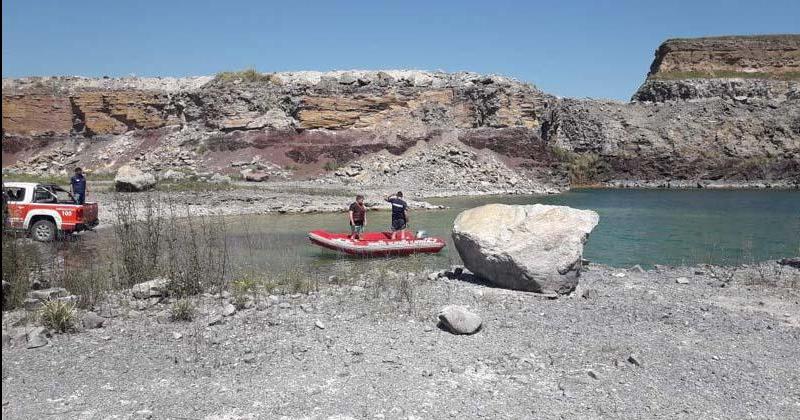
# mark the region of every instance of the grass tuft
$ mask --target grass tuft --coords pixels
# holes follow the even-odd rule
[[[45,302],[40,310],[39,315],[42,325],[56,332],[67,332],[75,330],[77,318],[75,307],[72,303],[58,300],[50,300]]]
[[[190,300],[185,298],[182,298],[173,303],[170,309],[170,317],[172,321],[178,321],[176,322],[184,321],[184,322],[193,320],[195,315],[196,309]]]

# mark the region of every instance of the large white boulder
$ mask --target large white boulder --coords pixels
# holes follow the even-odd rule
[[[154,175],[150,173],[146,173],[139,169],[129,165],[125,165],[119,168],[114,180],[116,191],[131,192],[143,191],[154,187],[156,183],[156,179]]]
[[[455,220],[452,234],[455,245],[466,268],[481,277],[501,287],[543,293],[570,293],[577,285],[580,272],[583,246],[589,234],[599,221],[599,216],[595,211],[574,209],[566,206],[489,204],[462,212]]]

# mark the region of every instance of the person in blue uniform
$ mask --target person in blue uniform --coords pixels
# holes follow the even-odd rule
[[[74,168],[74,175],[70,178],[71,192],[77,203],[77,204],[84,205],[86,197],[86,179],[80,167]]]
[[[394,195],[386,198],[386,200],[392,205],[392,220],[391,227],[392,233],[391,238],[392,240],[397,239],[398,232],[402,232],[407,228],[408,218],[408,206],[405,200],[403,200],[403,194],[401,190]]]

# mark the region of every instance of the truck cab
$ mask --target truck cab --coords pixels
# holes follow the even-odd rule
[[[19,230],[28,233],[35,240],[43,242],[53,241],[58,236],[92,229],[99,223],[97,203],[78,204],[70,193],[57,185],[23,182],[3,182],[3,188],[4,226],[14,230]]]

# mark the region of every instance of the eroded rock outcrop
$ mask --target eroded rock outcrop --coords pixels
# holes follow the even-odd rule
[[[459,177],[458,170],[433,170],[437,178],[418,180],[436,184],[444,193],[449,185],[500,185],[495,190],[528,190],[560,188],[569,184],[611,184],[668,185],[673,181],[701,184],[708,182],[758,182],[773,186],[800,186],[800,88],[798,74],[799,35],[708,38],[666,41],[658,50],[649,76],[630,103],[552,97],[528,84],[501,76],[404,70],[260,73],[252,71],[223,73],[216,77],[91,79],[71,77],[3,79],[3,170],[66,175],[73,166],[112,173],[122,165],[132,164],[160,178],[170,170],[186,174],[219,173],[240,178],[246,168],[232,165],[261,155],[265,164],[283,169],[277,178],[293,177],[330,178],[330,170],[347,165],[370,165],[378,154],[404,156],[408,153],[437,156],[439,143],[462,144],[476,167],[493,160],[485,176]],[[373,178],[386,185],[408,173],[390,168]],[[350,177],[331,178],[347,183]]]

